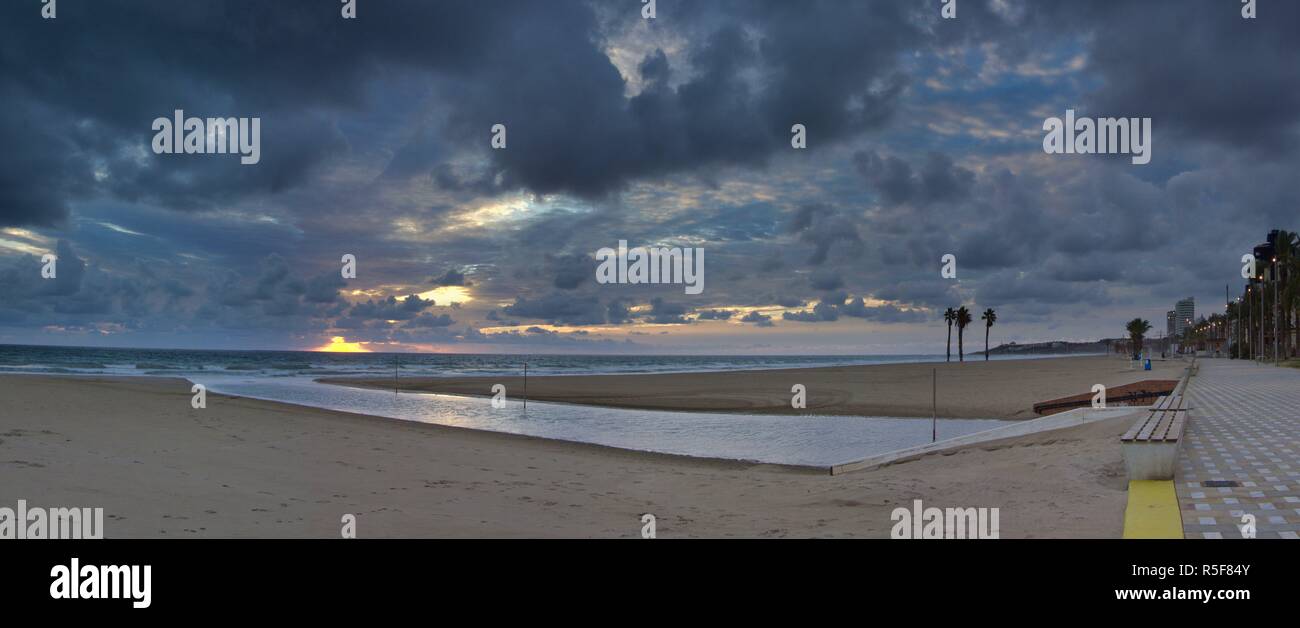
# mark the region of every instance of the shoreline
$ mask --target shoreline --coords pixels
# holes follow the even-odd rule
[[[1116,388],[1151,379],[1176,379],[1182,368],[1181,361],[1153,362],[1153,371],[1128,370],[1129,361],[1107,356],[1073,356],[1065,357],[959,362],[920,362],[737,371],[579,375],[540,375],[527,378],[527,400],[625,409],[802,416],[807,415],[915,418],[930,418],[935,411],[942,418],[1022,420],[1040,417],[1033,410],[1036,403],[1090,392],[1094,383]],[[524,396],[525,385],[523,376],[477,376],[469,377],[410,377],[397,379],[400,391],[490,398],[495,384],[504,385],[510,399]],[[393,378],[321,377],[313,380],[323,384],[394,391]],[[806,408],[791,408],[792,387],[797,384],[806,387]],[[932,398],[932,374],[937,380],[937,409]]]

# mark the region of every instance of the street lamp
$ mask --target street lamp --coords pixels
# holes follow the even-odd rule
[[[1265,338],[1264,326],[1266,322],[1264,315],[1266,290],[1264,286],[1264,276],[1262,273],[1258,276],[1258,280],[1261,284],[1260,297],[1259,330],[1259,349],[1257,352],[1257,359],[1263,358],[1262,352],[1266,341]]]
[[[1248,284],[1245,303],[1249,309],[1249,314],[1244,335],[1246,342],[1249,347],[1251,359],[1255,359],[1255,351],[1254,332],[1253,327],[1256,314],[1251,295],[1253,287]]]
[[[1277,266],[1278,259],[1275,255],[1272,259],[1271,277],[1274,288],[1274,315],[1273,319],[1274,325],[1274,349],[1273,354],[1275,365],[1278,361],[1279,355],[1279,337],[1280,333],[1279,324],[1279,314],[1277,310],[1279,303],[1279,297],[1278,292],[1279,286]]]

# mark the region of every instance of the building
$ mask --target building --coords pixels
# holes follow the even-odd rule
[[[1176,303],[1175,314],[1175,331],[1178,336],[1183,336],[1186,330],[1191,327],[1195,320],[1195,306],[1193,297],[1189,297]]]
[[[1176,328],[1176,321],[1177,317],[1176,312],[1171,310],[1167,312],[1167,324],[1165,336],[1167,338],[1172,338],[1175,336]]]

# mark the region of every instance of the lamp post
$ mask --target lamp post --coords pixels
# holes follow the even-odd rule
[[[1276,365],[1279,360],[1279,353],[1280,349],[1279,342],[1279,336],[1280,332],[1278,311],[1279,297],[1278,291],[1279,287],[1277,263],[1278,259],[1275,255],[1272,259],[1271,278],[1274,288],[1274,310],[1273,314],[1274,332],[1273,358]]]
[[[1252,286],[1248,284],[1247,289],[1245,304],[1248,308],[1249,312],[1246,323],[1246,329],[1243,330],[1243,336],[1249,349],[1250,358],[1254,360],[1254,354],[1253,327],[1255,315],[1251,294],[1252,292]]]
[[[1265,330],[1266,319],[1264,315],[1266,290],[1264,283],[1264,275],[1260,274],[1257,279],[1261,285],[1261,289],[1259,292],[1260,297],[1259,316],[1259,348],[1257,352],[1257,360],[1263,361],[1264,357],[1263,352],[1265,341]]]

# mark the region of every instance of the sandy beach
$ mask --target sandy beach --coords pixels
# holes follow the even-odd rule
[[[528,399],[629,408],[782,414],[811,414],[910,417],[932,416],[932,371],[937,369],[937,404],[940,417],[1014,419],[1036,418],[1031,406],[1037,402],[1090,392],[1094,383],[1114,387],[1150,379],[1179,379],[1184,365],[1181,361],[1153,361],[1153,371],[1129,370],[1129,361],[1112,356],[1085,356],[1043,359],[894,364],[862,366],[725,372],[621,375],[529,376],[527,384]],[[505,384],[508,395],[518,398],[524,391],[523,377],[459,377],[451,378],[398,378],[401,390],[490,396],[493,384]],[[322,382],[393,390],[394,379],[324,378]],[[798,383],[807,388],[807,410],[791,408],[791,388]]]
[[[892,509],[921,498],[928,507],[1000,507],[1002,537],[1118,537],[1121,533],[1126,484],[1117,438],[1132,420],[1118,419],[935,454],[870,471],[833,477],[806,469],[680,457],[393,420],[210,394],[205,409],[192,409],[186,380],[154,378],[82,378],[0,375],[0,503],[12,506],[20,498],[33,505],[103,507],[108,537],[338,537],[343,514],[356,514],[359,537],[639,537],[643,512],[657,516],[659,537],[888,537]],[[1123,380],[1122,366],[1097,358],[1096,371]],[[1015,364],[966,365],[971,375],[1015,368]],[[1041,360],[1031,369],[1051,371],[1056,364]],[[766,374],[764,380],[775,386],[782,375]],[[1032,396],[1057,392],[1044,384]],[[986,400],[981,408],[1005,407]]]

